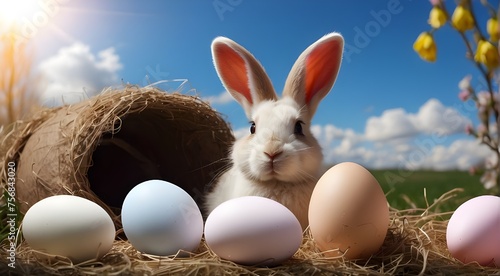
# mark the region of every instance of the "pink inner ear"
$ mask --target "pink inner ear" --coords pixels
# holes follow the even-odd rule
[[[252,104],[252,99],[250,90],[248,77],[246,65],[244,59],[235,51],[229,46],[225,44],[220,44],[216,49],[216,54],[218,66],[218,70],[222,80],[229,89],[240,94],[245,97],[250,104]]]
[[[307,56],[305,64],[306,69],[305,72],[305,83],[306,103],[309,103],[312,98],[320,91],[324,88],[332,85],[336,77],[338,71],[338,67],[340,63],[338,59],[340,58],[338,54],[341,50],[340,45],[337,41],[333,40],[322,43],[319,45]],[[327,93],[329,91],[322,91],[323,93]]]

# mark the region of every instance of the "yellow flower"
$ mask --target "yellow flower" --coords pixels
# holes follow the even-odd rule
[[[474,57],[475,61],[479,62],[485,65],[490,71],[495,68],[499,66],[500,62],[499,54],[497,49],[496,48],[491,42],[483,40],[480,40],[478,43],[477,49]]]
[[[461,3],[461,4],[457,6],[453,13],[451,21],[454,28],[461,32],[464,32],[473,28],[474,28],[474,18],[472,15],[471,11],[466,7],[465,7],[464,3]]]
[[[413,49],[418,53],[421,58],[425,60],[430,62],[434,62],[436,60],[437,48],[434,40],[432,35],[428,32],[422,32],[417,38],[413,45]]]
[[[437,29],[445,25],[445,24],[447,20],[448,19],[446,14],[443,10],[443,9],[438,6],[434,6],[431,10],[429,15],[429,19],[428,22],[433,28]]]
[[[487,22],[487,31],[490,36],[490,41],[496,42],[499,38],[499,35],[498,22],[497,18],[490,18]]]

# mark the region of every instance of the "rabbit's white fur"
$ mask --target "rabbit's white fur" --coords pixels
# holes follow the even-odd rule
[[[278,99],[264,70],[248,51],[229,39],[220,37],[215,40],[212,45],[215,67],[224,85],[246,111],[247,116],[255,126],[255,133],[235,141],[231,153],[232,166],[220,176],[212,191],[205,196],[206,208],[209,213],[221,203],[233,198],[250,195],[263,196],[279,202],[291,210],[305,229],[308,224],[307,214],[310,197],[318,178],[322,162],[322,153],[319,144],[310,131],[311,120],[319,102],[329,91],[333,85],[340,66],[343,43],[342,37],[336,33],[332,33],[319,40],[304,51],[295,64],[287,80],[282,99]],[[307,77],[315,77],[315,82],[308,82]],[[328,72],[317,71],[317,69],[332,71]]]

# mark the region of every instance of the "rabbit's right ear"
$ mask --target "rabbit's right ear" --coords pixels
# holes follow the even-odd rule
[[[214,65],[220,79],[227,90],[242,106],[249,118],[251,111],[251,107],[255,104],[264,100],[277,100],[276,94],[269,78],[260,63],[244,48],[235,42],[225,37],[217,37],[212,43],[211,47]]]

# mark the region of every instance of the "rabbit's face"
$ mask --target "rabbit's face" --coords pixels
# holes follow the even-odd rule
[[[322,156],[317,140],[313,137],[310,131],[310,122],[304,109],[301,110],[297,103],[288,96],[278,101],[265,101],[253,107],[251,117],[252,123],[248,135],[235,143],[233,151],[233,159],[236,167],[240,169],[248,178],[262,182],[278,180],[284,182],[307,182],[316,177],[321,164]]]
[[[224,86],[243,108],[252,125],[249,135],[237,141],[233,147],[232,158],[235,169],[239,170],[247,179],[253,180],[257,183],[272,181],[276,182],[311,183],[317,176],[322,160],[322,154],[319,144],[310,132],[310,123],[318,105],[331,89],[337,77],[341,62],[344,42],[342,36],[338,33],[330,33],[321,38],[307,48],[301,53],[292,67],[283,87],[283,97],[279,100],[270,80],[262,66],[248,50],[230,39],[223,37],[216,38],[212,43],[212,54],[216,70]]]

